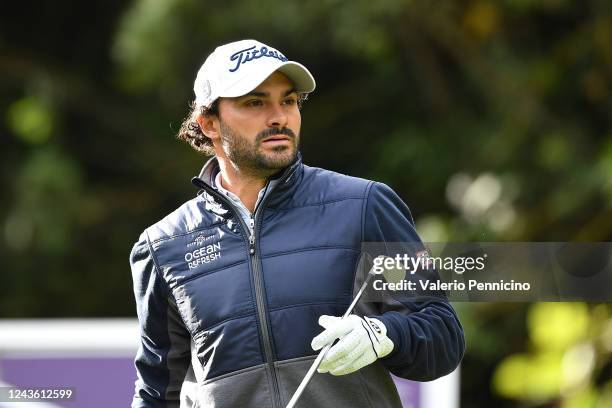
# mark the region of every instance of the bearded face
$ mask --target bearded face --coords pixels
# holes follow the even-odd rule
[[[226,156],[236,168],[249,173],[260,173],[271,174],[288,166],[296,159],[299,143],[299,137],[290,128],[269,128],[259,132],[255,137],[249,137],[240,133],[221,120],[220,127],[221,144]]]

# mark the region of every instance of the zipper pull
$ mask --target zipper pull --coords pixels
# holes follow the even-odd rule
[[[249,237],[250,251],[249,251],[251,255],[255,254],[255,235],[254,226],[255,222],[253,217],[251,217],[250,220],[250,233]]]

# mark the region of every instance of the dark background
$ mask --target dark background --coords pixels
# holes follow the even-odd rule
[[[236,0],[217,2],[190,0],[5,2],[0,11],[0,256],[2,260],[1,318],[136,316],[127,254],[142,230],[197,193],[189,181],[206,159],[174,139],[192,96],[193,79],[204,58],[219,44],[252,36],[308,66],[318,83],[303,110],[302,151],[305,163],[389,183],[409,205],[424,241],[612,241],[612,2],[601,0],[410,1],[406,0],[289,2]],[[499,406],[602,407],[612,403],[612,311],[609,304],[474,304],[457,304],[468,338],[468,350],[462,368],[462,407]]]

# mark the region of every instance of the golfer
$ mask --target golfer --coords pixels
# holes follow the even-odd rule
[[[138,377],[132,408],[171,407],[284,408],[321,348],[336,341],[297,403],[297,407],[370,408],[402,407],[390,374],[418,381],[433,380],[454,370],[462,358],[465,346],[463,332],[454,310],[444,298],[417,301],[392,295],[379,302],[363,302],[346,319],[340,319],[359,284],[356,271],[363,260],[362,242],[393,242],[420,243],[409,209],[387,185],[304,165],[299,152],[302,104],[315,87],[315,79],[303,65],[290,60],[278,50],[252,39],[219,46],[202,64],[194,84],[195,100],[178,136],[197,151],[212,156],[192,182],[200,189],[198,195],[143,232],[130,255],[141,340],[135,363]],[[334,138],[334,133],[317,137]]]

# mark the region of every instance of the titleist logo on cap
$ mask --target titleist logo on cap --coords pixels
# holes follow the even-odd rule
[[[275,58],[283,62],[288,61],[288,59],[281,53],[276,50],[267,48],[269,47],[263,46],[257,50],[255,45],[248,48],[238,51],[230,56],[230,61],[236,61],[236,64],[233,68],[229,69],[229,72],[234,72],[238,70],[242,64],[249,62],[255,59],[258,59],[262,57],[268,57]]]
[[[242,40],[219,46],[207,58],[199,70],[194,83],[195,102],[197,106],[210,107],[213,102],[221,97],[233,98],[245,95],[253,90],[276,70],[286,75],[293,83],[297,93],[311,93],[315,88],[315,81],[310,72],[304,66],[297,62],[288,60],[283,53],[272,47],[252,39],[250,40]]]

